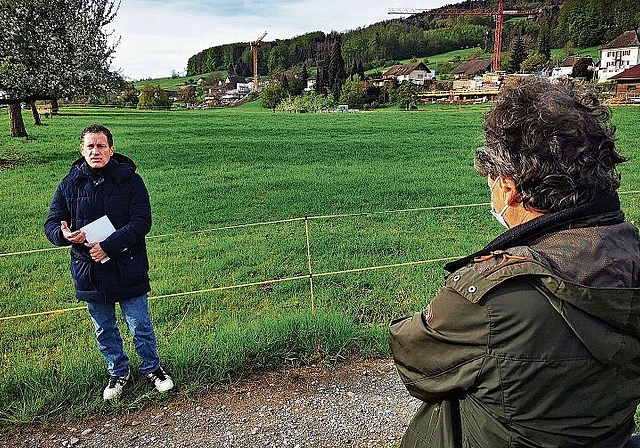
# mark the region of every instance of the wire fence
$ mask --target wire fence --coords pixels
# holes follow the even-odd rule
[[[389,264],[384,264],[359,268],[322,272],[314,272],[313,265],[311,237],[309,226],[309,222],[315,220],[328,220],[352,217],[369,217],[377,215],[384,215],[427,211],[448,210],[491,206],[488,202],[404,209],[372,212],[320,215],[225,226],[200,230],[178,232],[147,236],[147,240],[159,239],[192,234],[201,234],[228,230],[232,230],[294,222],[303,222],[305,227],[307,273],[303,275],[296,275],[283,278],[271,279],[252,282],[158,295],[149,296],[149,300],[155,300],[164,299],[253,287],[257,287],[269,284],[307,280],[309,281],[311,308],[315,313],[314,279],[318,278],[371,271],[436,263],[440,263],[457,259],[465,254],[456,256]],[[86,309],[85,305],[60,309],[6,316],[0,317],[0,321],[6,321],[72,312]],[[54,251],[64,249],[68,250],[68,246],[26,250],[14,252],[0,253],[0,258],[11,257]],[[640,190],[631,190],[618,193],[624,195],[639,194]]]

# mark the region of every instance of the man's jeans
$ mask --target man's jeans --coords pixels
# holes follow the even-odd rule
[[[115,303],[95,302],[87,302],[88,311],[94,324],[97,342],[99,348],[107,363],[110,374],[116,376],[126,376],[129,370],[129,360],[123,348],[123,342],[117,324],[115,310]],[[160,362],[156,346],[156,338],[148,309],[147,294],[142,296],[120,301],[120,306],[130,331],[133,335],[134,344],[136,351],[142,360],[139,370],[142,374],[151,373],[159,366]]]

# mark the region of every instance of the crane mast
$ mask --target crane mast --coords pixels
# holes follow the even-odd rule
[[[504,0],[498,0],[498,10],[496,16],[496,25],[494,39],[494,50],[492,67],[494,72],[501,70],[501,58],[502,36],[504,16]]]
[[[258,87],[258,54],[260,43],[266,35],[268,33],[265,31],[261,36],[251,43],[252,54],[253,60],[253,91],[257,91]]]

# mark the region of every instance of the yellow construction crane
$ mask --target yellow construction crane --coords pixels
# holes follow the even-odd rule
[[[258,87],[258,54],[260,43],[265,36],[266,36],[267,32],[265,31],[261,36],[251,43],[252,52],[253,60],[253,91],[257,91]]]

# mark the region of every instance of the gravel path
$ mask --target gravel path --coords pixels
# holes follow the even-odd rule
[[[382,359],[343,364],[336,367],[295,367],[262,374],[224,393],[208,392],[189,398],[176,395],[160,403],[136,412],[100,417],[71,424],[65,423],[56,429],[40,430],[36,428],[25,429],[0,442],[1,447],[62,447],[137,448],[188,447],[192,448],[243,447],[396,447],[419,403],[408,395],[397,374],[391,360]]]

